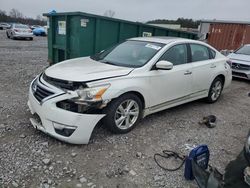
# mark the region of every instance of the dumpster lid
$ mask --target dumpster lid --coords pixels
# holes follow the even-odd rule
[[[89,17],[95,18],[99,18],[108,20],[121,22],[126,23],[141,25],[143,26],[147,25],[146,23],[136,22],[114,18],[103,16],[93,14],[77,11],[75,12],[61,12],[45,13],[42,15],[47,17],[64,16],[80,16],[78,15]],[[153,28],[164,29],[170,31],[172,31],[184,33],[194,35],[196,36],[197,34],[193,32],[185,31],[178,30],[165,28],[158,26],[148,25]]]

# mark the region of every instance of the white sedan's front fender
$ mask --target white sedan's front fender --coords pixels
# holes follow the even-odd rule
[[[105,83],[105,84],[108,83],[111,85],[103,95],[102,97],[103,101],[107,100],[111,100],[120,96],[125,93],[132,92],[136,92],[141,94],[141,96],[143,96],[145,104],[144,104],[146,109],[151,103],[152,102],[150,96],[149,97],[150,92],[149,92],[151,88],[149,84],[149,78],[143,77],[123,77],[115,79],[111,80],[108,80],[104,82],[100,82],[93,84],[95,85],[99,85]],[[92,82],[90,85],[91,88],[92,84]]]

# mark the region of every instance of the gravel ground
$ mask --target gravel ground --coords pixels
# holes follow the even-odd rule
[[[125,135],[113,135],[100,125],[96,128],[88,145],[79,146],[66,144],[35,130],[29,122],[30,115],[27,105],[28,89],[30,81],[47,66],[47,42],[45,37],[35,37],[33,41],[10,40],[6,38],[5,32],[1,30],[0,35],[0,187],[39,187],[43,188],[54,187],[68,188],[73,187],[152,187],[186,187],[196,187],[195,183],[185,181],[183,177],[183,168],[175,172],[165,172],[156,165],[153,159],[154,153],[167,149],[173,150],[187,155],[189,146],[201,144],[208,144],[211,152],[210,164],[218,168],[222,172],[229,161],[235,158],[242,149],[249,126],[250,118],[250,99],[247,95],[250,90],[250,82],[239,80],[234,80],[230,88],[225,90],[223,95],[216,104],[207,104],[202,101],[193,102],[146,117],[133,131]],[[198,124],[202,117],[213,113],[218,117],[216,129],[209,129]],[[167,161],[162,161],[164,165]]]

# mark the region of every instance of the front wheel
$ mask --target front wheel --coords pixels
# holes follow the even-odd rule
[[[142,114],[142,103],[139,97],[133,94],[128,93],[123,95],[118,98],[113,100],[104,110],[104,112],[106,115],[103,120],[103,121],[105,125],[111,132],[115,133],[122,134],[126,133],[130,131],[134,128],[141,118]]]
[[[212,82],[207,99],[207,102],[212,103],[216,102],[219,98],[221,95],[223,88],[223,80],[219,77],[218,77]]]

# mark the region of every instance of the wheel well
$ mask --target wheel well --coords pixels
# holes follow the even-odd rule
[[[140,98],[140,101],[141,99],[143,110],[145,107],[145,100],[142,94],[136,91],[131,91],[124,93],[121,95],[129,94],[127,93],[133,94]]]
[[[217,78],[218,77],[222,79],[223,83],[224,86],[225,80],[225,76],[221,74],[216,77]]]

